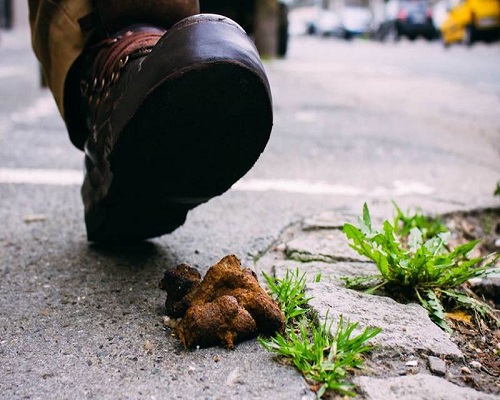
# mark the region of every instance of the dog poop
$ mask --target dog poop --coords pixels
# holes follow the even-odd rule
[[[160,288],[167,291],[167,298],[165,304],[168,316],[172,318],[182,318],[176,329],[176,334],[182,341],[185,348],[206,347],[222,344],[227,348],[233,348],[235,343],[254,337],[259,334],[272,335],[278,332],[282,333],[285,327],[284,316],[277,304],[270,297],[260,285],[254,272],[247,268],[242,268],[241,263],[235,255],[228,255],[208,270],[203,280],[197,270],[185,264],[167,270],[160,284]]]

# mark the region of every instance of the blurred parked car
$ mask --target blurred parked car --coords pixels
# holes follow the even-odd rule
[[[338,14],[332,10],[318,9],[316,16],[309,22],[307,30],[308,34],[315,34],[323,36],[333,36],[343,38],[347,40],[357,36],[370,33],[372,26],[373,17],[369,7],[346,5],[340,9]]]
[[[412,40],[420,36],[422,36],[428,40],[431,40],[437,37],[437,32],[432,21],[432,10],[427,0],[404,0],[399,2],[399,6],[395,22],[396,37],[399,38],[405,36]]]
[[[12,1],[10,0],[0,0],[0,28],[2,28],[11,29],[13,24],[13,12]]]
[[[307,33],[311,35],[330,36],[340,36],[341,32],[340,18],[336,13],[330,10],[320,9],[318,8],[314,17],[309,21],[307,29]]]
[[[455,6],[450,8],[448,16],[441,26],[442,39],[445,46],[447,46],[454,42],[460,42],[469,45],[480,39],[487,40],[498,39],[500,30],[500,0],[460,0]]]
[[[398,40],[402,37],[405,36],[412,40],[416,39],[419,35],[429,40],[433,39],[439,36],[434,19],[434,14],[427,0],[388,0],[385,6],[384,14],[384,19],[379,25],[372,37],[378,40]]]
[[[308,29],[311,23],[315,16],[317,11],[316,7],[310,6],[308,7],[300,7],[292,8],[289,13],[289,34],[292,36],[306,35],[308,33]]]
[[[388,0],[385,4],[384,8],[383,17],[382,21],[380,21],[377,28],[373,33],[372,38],[378,40],[382,41],[389,40],[394,40],[396,37],[395,25],[395,21],[397,16],[399,5],[398,0]]]
[[[372,29],[373,15],[370,9],[364,6],[344,6],[342,9],[340,18],[341,22],[341,36],[348,40],[355,36],[358,36],[370,33]]]
[[[448,13],[450,8],[449,4],[449,0],[438,0],[440,1],[436,2],[432,8],[433,12],[433,23],[435,28],[438,33],[440,33],[441,29],[441,27],[446,19],[448,18]]]

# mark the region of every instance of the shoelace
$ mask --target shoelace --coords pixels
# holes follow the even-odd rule
[[[149,54],[158,41],[166,31],[153,27],[137,27],[121,32],[110,38],[105,39],[90,47],[89,52],[96,54],[91,75],[94,79],[90,82],[86,80],[81,80],[81,91],[83,95],[87,97],[89,105],[95,100],[96,106],[102,101],[106,100],[109,94],[109,89],[119,78],[121,70],[125,67],[130,60]]]

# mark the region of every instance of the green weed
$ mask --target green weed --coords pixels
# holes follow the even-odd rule
[[[272,295],[277,300],[286,316],[287,326],[284,333],[271,338],[259,338],[260,343],[268,350],[287,358],[304,376],[314,389],[318,398],[322,397],[328,389],[344,395],[354,396],[355,386],[348,381],[349,373],[363,365],[363,354],[374,348],[367,342],[380,332],[380,328],[366,328],[360,334],[354,335],[354,331],[358,328],[358,323],[345,322],[341,316],[333,335],[331,334],[333,321],[328,322],[328,316],[323,323],[318,323],[308,312],[307,303],[310,299],[305,296],[305,274],[301,275],[297,269],[294,273],[288,271],[283,279],[274,278],[264,274]],[[313,282],[317,282],[322,278],[318,273]]]
[[[472,251],[479,241],[477,240],[461,245],[449,252],[447,245],[451,234],[447,232],[436,232],[433,237],[423,231],[423,226],[429,226],[420,222],[406,231],[398,230],[386,220],[381,231],[374,229],[366,202],[363,208],[363,217],[359,221],[359,227],[349,224],[344,224],[343,231],[352,242],[350,246],[359,253],[374,261],[380,274],[361,277],[343,278],[348,288],[361,289],[369,293],[382,289],[397,299],[408,301],[418,300],[429,313],[432,320],[443,329],[450,333],[451,329],[445,319],[445,311],[456,307],[469,310],[473,315],[480,316],[495,324],[500,324],[492,308],[480,300],[472,298],[460,287],[471,278],[485,276],[492,271],[491,266],[498,256],[468,258],[468,254]],[[402,220],[400,215],[396,222]],[[486,262],[493,259],[490,263]]]
[[[423,214],[421,209],[417,208],[413,214],[403,212],[395,202],[392,203],[396,209],[396,214],[393,221],[394,230],[396,234],[402,237],[407,237],[412,229],[415,228],[419,229],[422,233],[423,239],[424,241],[436,236],[440,233],[448,232],[448,229],[440,219],[430,218]]]

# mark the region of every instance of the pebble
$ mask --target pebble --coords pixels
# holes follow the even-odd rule
[[[285,243],[281,243],[275,246],[275,250],[278,251],[284,252],[285,251],[287,246],[286,245]]]
[[[405,365],[409,367],[416,367],[418,365],[418,361],[416,360],[411,360],[413,361],[408,361]]]
[[[24,222],[28,224],[30,223],[37,222],[44,222],[47,218],[47,216],[42,214],[32,214],[30,215],[26,215],[23,219]]]
[[[471,374],[471,372],[469,368],[467,367],[462,367],[461,370],[462,373],[465,374]]]
[[[476,361],[472,361],[468,364],[470,364],[470,366],[476,369],[480,369],[482,368],[482,364],[480,362]]]
[[[434,374],[438,376],[444,376],[446,373],[446,363],[441,359],[437,357],[432,356],[428,356],[428,364],[430,371]]]
[[[238,368],[237,368],[232,371],[229,374],[226,380],[226,384],[227,386],[231,386],[235,384],[242,384],[245,382],[244,381],[240,373]]]
[[[176,319],[172,319],[167,316],[164,316],[163,318],[163,322],[164,326],[172,329],[176,329],[177,328],[179,324],[181,319],[180,318]]]

